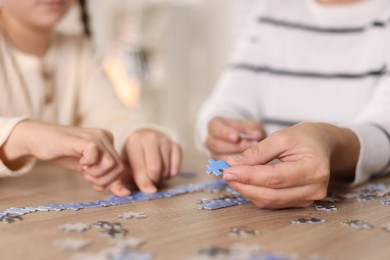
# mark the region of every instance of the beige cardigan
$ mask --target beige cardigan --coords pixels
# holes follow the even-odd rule
[[[115,137],[115,147],[120,150],[125,139],[140,119],[140,114],[125,107],[117,98],[113,87],[103,71],[102,66],[94,56],[89,43],[82,36],[67,36],[59,34],[54,34],[51,46],[43,60],[51,70],[54,78],[53,91],[54,100],[50,103],[45,102],[46,91],[41,72],[41,62],[39,58],[11,48],[0,34],[0,146],[4,144],[16,124],[26,118],[65,125],[71,125],[84,127],[103,128],[112,132]],[[28,172],[34,166],[34,159],[18,171],[10,171],[0,159],[0,176],[14,176]],[[24,88],[16,66],[12,61],[11,50],[25,82]]]

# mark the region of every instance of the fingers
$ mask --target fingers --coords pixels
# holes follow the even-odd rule
[[[107,186],[114,182],[116,180],[117,180],[120,173],[119,173],[115,171],[111,171],[107,173],[107,174],[100,177],[95,177],[87,173],[84,173],[85,177],[85,179],[92,183],[97,185],[106,187]]]
[[[153,193],[157,191],[157,190],[153,182],[149,177],[147,172],[147,168],[145,158],[145,154],[144,149],[142,143],[139,143],[132,140],[130,137],[128,142],[126,145],[126,151],[129,162],[131,169],[132,174],[133,172],[133,178],[135,183],[139,188],[142,191],[149,193]]]
[[[79,162],[81,163],[79,164],[85,166],[88,165],[92,165],[98,163],[100,156],[100,152],[98,147],[96,143],[91,142],[87,144],[86,144],[82,150],[80,151],[82,155],[82,156]]]
[[[326,197],[326,189],[319,186],[307,186],[293,187],[285,189],[273,189],[244,184],[236,182],[229,182],[229,185],[234,189],[239,192],[245,197],[252,201],[255,205],[261,208],[273,209],[295,207],[305,207],[310,205],[316,200],[320,200]]]
[[[238,182],[240,183],[264,187],[272,189],[279,189],[309,185],[315,181],[318,182],[327,183],[329,179],[329,168],[324,166],[322,167],[318,166],[316,170],[310,170],[316,168],[308,165],[303,162],[284,162],[273,165],[240,166],[231,167],[225,170],[223,174],[224,180]],[[311,174],[302,174],[306,172],[311,172]]]
[[[173,144],[171,148],[171,156],[170,161],[171,159],[170,166],[171,164],[170,173],[170,177],[172,177],[177,176],[180,170],[181,163],[182,159],[182,150],[180,146],[178,144],[174,143]]]
[[[259,142],[252,140],[248,140],[244,139],[238,142],[234,143],[226,141],[222,139],[218,139],[213,137],[214,136],[208,136],[205,143],[208,148],[214,153],[219,154],[232,154],[239,153],[257,144]]]
[[[225,140],[233,143],[239,141],[239,131],[233,127],[229,125],[227,120],[220,117],[215,117],[217,118],[212,119],[209,124],[208,126],[209,134],[210,135],[215,138]]]
[[[311,124],[301,124],[277,132],[260,142],[255,146],[238,155],[223,158],[232,166],[224,171],[224,178],[232,188],[240,192],[246,197],[253,201],[253,203],[262,208],[278,208],[307,206],[315,200],[323,199],[326,195],[330,174],[330,151],[334,142],[325,134],[321,128]],[[275,165],[265,165],[274,159],[278,159],[279,163]]]
[[[81,172],[83,171],[82,165],[80,165],[79,160],[79,158],[75,157],[69,157],[63,156],[65,157],[61,157],[54,160],[54,162],[61,166],[73,171],[82,173]]]
[[[160,147],[160,154],[162,162],[163,167],[162,168],[161,176],[160,181],[168,179],[170,177],[171,159],[172,145],[170,141],[166,139],[164,139],[160,141],[159,149]]]
[[[259,122],[255,121],[243,120],[239,120],[216,117],[209,122],[208,129],[209,133],[205,142],[206,147],[210,150],[212,154],[219,154],[223,155],[240,153],[253,146],[263,139],[265,135],[263,128]]]
[[[123,164],[113,146],[113,137],[109,132],[102,130],[87,129],[78,136],[72,138],[77,140],[72,142],[73,148],[71,149],[77,153],[81,154],[79,161],[82,171],[86,180],[92,183],[95,190],[100,191],[118,179],[120,174],[124,168]],[[115,194],[124,194],[126,192],[115,190]],[[72,158],[71,156],[66,158]],[[118,185],[114,187],[120,187]]]
[[[239,155],[235,155],[226,157],[224,159],[228,164],[232,166],[241,165],[254,165],[265,164],[273,160],[278,158],[284,152],[291,148],[288,143],[283,143],[280,138],[274,134],[269,137],[263,140],[256,145],[250,148]]]
[[[115,180],[114,182],[109,185],[109,188],[114,195],[119,196],[127,196],[131,194],[131,192],[124,184],[121,180]]]
[[[146,173],[151,181],[156,185],[159,183],[162,178],[164,174],[164,159],[162,156],[162,151],[160,151],[161,147],[158,143],[152,142],[144,144],[142,144],[143,148],[144,160],[146,164],[145,166],[146,170]]]
[[[102,192],[106,189],[104,188],[106,187],[95,184],[92,183],[92,186],[95,191],[100,192]]]
[[[265,136],[265,132],[263,128],[259,122],[255,121],[232,121],[231,124],[237,124],[236,128],[239,129],[240,133],[239,136],[241,139],[254,140],[258,142],[264,138]]]
[[[128,138],[126,146],[126,156],[130,166],[132,174],[132,178],[140,190],[150,193],[157,192],[157,186],[162,181],[178,174],[180,168],[182,153],[180,146],[170,140],[163,134],[150,130],[140,130]]]

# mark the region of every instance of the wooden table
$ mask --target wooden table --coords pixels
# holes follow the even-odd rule
[[[338,203],[338,212],[317,211],[313,208],[280,210],[260,210],[251,204],[243,205],[212,211],[198,209],[196,201],[202,198],[218,197],[218,194],[192,193],[175,197],[102,208],[85,209],[79,211],[39,212],[26,215],[23,221],[10,224],[0,223],[0,259],[69,259],[75,253],[60,251],[52,246],[53,240],[69,237],[87,238],[92,240],[93,244],[82,252],[95,252],[107,246],[107,238],[97,236],[97,230],[91,230],[81,233],[71,234],[59,231],[58,226],[67,223],[81,222],[92,223],[101,220],[120,222],[129,230],[129,236],[142,237],[148,241],[140,251],[152,252],[155,259],[186,259],[195,255],[199,249],[214,245],[221,246],[229,246],[234,243],[257,244],[276,252],[282,252],[288,254],[297,253],[304,256],[319,255],[335,259],[390,259],[390,233],[382,230],[381,225],[390,222],[390,206],[382,205],[377,201],[370,202],[347,201]],[[0,210],[16,207],[46,205],[52,203],[70,203],[95,201],[99,199],[107,199],[109,192],[99,194],[93,191],[80,175],[50,166],[42,166],[35,169],[31,174],[17,178],[0,179]],[[204,174],[203,165],[200,166],[196,178],[179,177],[168,183],[165,188],[194,183],[215,178]],[[260,235],[253,237],[232,237],[228,235],[229,228],[243,226],[261,231]],[[358,230],[339,224],[344,219],[360,219],[372,223],[375,227],[371,230]],[[291,220],[299,217],[318,217],[327,220],[322,224],[292,224]],[[145,219],[119,219],[117,215],[127,211],[143,211],[149,216]]]

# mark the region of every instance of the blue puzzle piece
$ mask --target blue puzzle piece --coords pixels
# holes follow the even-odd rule
[[[50,206],[45,206],[43,205],[41,206],[36,207],[36,210],[40,212],[46,212],[52,209],[51,208]]]
[[[82,203],[73,203],[71,204],[64,204],[65,208],[68,210],[78,211],[79,210],[85,208],[80,204]]]
[[[0,211],[0,220],[3,216],[4,217],[8,215],[7,211]]]
[[[223,170],[225,170],[228,168],[230,168],[230,164],[229,166],[225,161],[221,160],[216,161],[212,159],[209,159],[208,161],[209,163],[207,167],[208,169],[207,174],[211,174],[212,173],[218,176],[222,175]]]
[[[81,206],[83,206],[83,208],[91,208],[102,207],[101,201],[95,201],[93,202],[81,203]]]
[[[23,208],[24,210],[28,211],[28,213],[36,212],[37,210],[35,207],[27,206]]]
[[[49,210],[54,211],[61,211],[67,208],[62,204],[52,203],[46,206],[50,207]]]
[[[20,208],[12,207],[6,210],[6,211],[8,214],[23,215],[30,213],[30,211],[23,208]]]
[[[227,185],[222,179],[214,179],[203,183],[192,184],[176,187],[163,192],[160,192],[152,194],[145,194],[141,192],[135,192],[126,197],[111,196],[106,200],[100,200],[92,202],[82,203],[60,204],[55,203],[35,207],[11,208],[4,210],[0,210],[0,222],[5,222],[9,223],[12,219],[6,217],[11,216],[14,214],[19,214],[16,216],[27,214],[38,211],[39,212],[57,211],[66,210],[72,210],[77,211],[86,208],[107,207],[113,205],[117,205],[157,199],[166,198],[199,191],[208,192],[224,191],[227,189]],[[226,205],[233,206],[233,202],[237,205],[247,203],[244,199],[239,197],[240,194],[235,194],[237,197],[232,201],[218,202],[208,206],[204,205],[206,207],[210,209],[216,209]],[[228,192],[233,193],[229,189]]]
[[[224,180],[220,179],[215,179],[215,181],[213,182],[208,183],[203,185],[201,189],[201,191],[205,192],[212,193],[225,190],[228,188],[227,184]]]

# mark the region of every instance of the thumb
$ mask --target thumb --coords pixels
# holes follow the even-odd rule
[[[280,154],[284,151],[284,147],[276,145],[272,137],[272,135],[240,154],[224,157],[223,160],[231,166],[250,165],[262,165],[267,163],[279,157]]]

